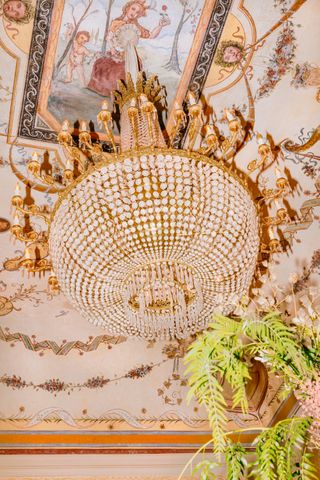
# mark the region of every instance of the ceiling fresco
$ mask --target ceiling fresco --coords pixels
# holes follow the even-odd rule
[[[0,0],[0,195],[0,452],[12,449],[57,448],[61,443],[74,448],[103,450],[129,447],[146,451],[157,449],[191,449],[208,439],[208,425],[205,411],[195,402],[186,403],[187,383],[182,360],[189,342],[151,342],[112,336],[84,320],[62,296],[53,296],[48,293],[46,279],[22,277],[17,267],[22,254],[22,245],[11,241],[8,223],[11,219],[10,202],[17,178],[27,177],[26,163],[35,149],[40,154],[48,152],[51,163],[58,166],[65,153],[55,142],[57,130],[65,116],[71,121],[94,120],[105,94],[110,99],[110,90],[116,75],[110,65],[117,65],[122,76],[123,61],[111,44],[127,2],[123,0],[60,0]],[[296,273],[296,291],[319,282],[320,266],[319,230],[320,182],[320,144],[313,141],[319,121],[320,99],[319,4],[317,0],[241,0],[165,1],[153,0],[136,24],[139,34],[138,50],[141,64],[148,73],[157,73],[168,93],[168,119],[175,100],[181,102],[189,88],[204,102],[206,114],[224,123],[224,107],[233,107],[252,123],[252,130],[268,137],[272,145],[281,153],[279,157],[293,188],[287,206],[292,221],[283,233],[287,251],[274,256],[272,274],[284,288],[289,288],[289,275]],[[271,423],[275,417],[295,412],[295,399],[279,400],[277,394],[281,386],[276,378],[268,385],[264,370],[253,369],[250,391],[251,405],[249,414],[245,416],[229,411],[230,425],[252,426]],[[243,171],[257,156],[257,143],[253,137],[238,155]],[[273,169],[258,174],[261,185],[271,185],[275,174]],[[298,145],[310,144],[294,153],[284,147],[288,139]],[[45,189],[34,194],[43,202],[52,203],[52,198]],[[55,432],[59,437],[50,437],[48,432]]]

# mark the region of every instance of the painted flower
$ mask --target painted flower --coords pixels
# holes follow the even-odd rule
[[[14,389],[18,389],[26,387],[27,385],[26,383],[22,378],[15,375],[11,376],[6,376],[6,375],[1,378],[1,383],[5,384],[8,387],[10,387]]]
[[[313,417],[315,420],[310,429],[311,439],[316,447],[320,447],[320,424],[319,420],[320,416],[320,372],[317,376],[314,380],[307,380],[301,385],[298,393],[298,397],[300,405],[304,414]]]
[[[90,389],[103,388],[110,380],[102,376],[97,376],[89,379],[85,382],[83,386]]]
[[[141,365],[141,366],[130,370],[125,376],[125,378],[137,379],[145,376],[152,370],[153,366],[149,365]]]
[[[274,49],[272,57],[270,58],[269,65],[262,80],[260,80],[260,86],[256,94],[256,98],[258,99],[269,95],[281,79],[288,71],[292,64],[296,49],[293,25],[291,22],[287,22],[284,26],[277,40],[276,46]]]
[[[50,379],[43,383],[38,385],[38,387],[42,389],[51,393],[64,391],[65,390],[67,389],[67,384],[66,384],[58,379]]]

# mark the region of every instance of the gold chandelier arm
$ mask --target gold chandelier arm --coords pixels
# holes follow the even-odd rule
[[[179,106],[178,105],[176,109],[175,107],[174,116],[174,120],[175,124],[172,130],[170,137],[170,147],[174,149],[174,143],[176,139],[176,138],[182,129],[186,127],[187,121],[187,117],[185,113],[181,107]]]
[[[266,203],[272,201],[278,201],[282,199],[288,192],[287,190],[288,184],[286,181],[284,183],[280,182],[280,184],[276,186],[278,187],[276,188],[268,188],[266,187],[261,190],[261,197],[258,201],[258,205],[261,206]]]
[[[246,87],[248,100],[248,115],[246,123],[246,129],[242,126],[239,117],[238,119],[240,126],[239,132],[236,137],[232,134],[225,142],[224,148],[221,149],[224,150],[223,159],[226,161],[230,160],[233,157],[250,141],[251,137],[250,133],[254,129],[255,119],[255,107],[254,100],[249,82],[246,74],[244,72],[244,79]],[[236,127],[236,125],[233,126]]]
[[[235,156],[241,148],[243,145],[245,140],[246,134],[245,130],[241,127],[240,126],[241,130],[238,131],[233,133],[224,140],[221,145],[222,155],[223,153],[223,158],[225,161],[229,160]]]
[[[250,173],[252,173],[258,169],[259,169],[264,165],[265,159],[265,158],[258,160],[256,159],[252,161],[248,164],[247,169]]]
[[[320,124],[313,132],[311,136],[305,144],[299,145],[301,144],[296,144],[289,140],[284,141],[283,145],[285,149],[291,152],[299,152],[307,150],[317,143],[320,139]]]
[[[273,217],[269,216],[264,218],[263,220],[263,224],[267,226],[278,226],[287,223],[290,219],[287,210],[284,208],[282,208],[277,211],[276,216]]]
[[[112,129],[111,127],[110,129],[108,122],[103,122],[104,127],[107,134],[108,138],[110,141],[112,145],[113,151],[116,155],[117,151],[117,148],[114,136]]]
[[[190,124],[188,134],[188,151],[192,151],[198,134],[199,133],[202,126],[201,115],[201,110],[198,114],[191,116],[190,120]]]
[[[12,225],[11,229],[11,233],[13,234],[16,239],[24,243],[28,243],[38,241],[47,241],[47,233],[43,231],[39,232],[35,232],[34,230],[29,231],[31,232],[24,233],[23,231],[23,227],[20,225]]]
[[[54,185],[53,184],[49,186],[49,187],[42,184],[40,184],[29,179],[21,172],[20,172],[14,164],[12,156],[12,150],[15,145],[15,143],[13,143],[10,148],[9,153],[9,161],[10,167],[13,173],[17,178],[19,180],[26,186],[30,186],[33,190],[45,193],[54,194],[60,192],[65,189],[61,188],[58,188]]]
[[[37,273],[41,274],[41,272],[49,271],[52,270],[52,266],[51,262],[44,258],[37,260],[33,260],[28,258],[24,258],[20,261],[19,265],[27,270],[28,274],[32,273],[34,277],[35,273]]]
[[[50,212],[46,211],[46,206],[38,206],[34,204],[30,205],[28,209],[26,209],[20,206],[15,206],[16,210],[24,215],[35,216],[42,218],[48,225],[50,222]]]
[[[252,161],[248,164],[247,169],[250,173],[250,174],[259,169],[260,171],[258,175],[259,176],[260,176],[262,172],[266,171],[274,162],[275,158],[271,149],[270,146],[265,143],[261,145],[260,144],[258,150],[259,158]]]
[[[55,180],[50,176],[46,174],[42,176],[36,172],[32,172],[33,175],[36,179],[41,181],[46,185],[50,186],[50,187],[56,184]],[[62,188],[61,189],[62,191]]]

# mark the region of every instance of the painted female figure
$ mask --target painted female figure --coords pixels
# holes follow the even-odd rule
[[[126,54],[129,49],[124,46],[123,38],[126,38],[126,42],[128,46],[134,48],[139,38],[150,39],[156,38],[160,33],[163,27],[171,22],[166,18],[161,18],[158,25],[151,31],[143,27],[137,20],[141,17],[146,16],[148,7],[146,5],[144,0],[131,0],[124,5],[122,15],[112,21],[107,36],[109,50],[105,56],[96,60],[93,67],[90,81],[87,87],[88,88],[103,96],[108,96],[111,92],[117,88],[117,80],[121,79],[125,79],[125,56],[128,63],[128,58]]]

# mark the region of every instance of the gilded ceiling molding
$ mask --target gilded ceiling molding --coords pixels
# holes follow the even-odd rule
[[[318,125],[312,132],[310,136],[304,144],[297,144],[290,140],[285,141],[283,145],[286,150],[292,152],[296,153],[308,150],[310,148],[317,143],[320,139],[320,125]]]
[[[209,429],[208,419],[199,416],[199,414],[187,415],[182,411],[176,410],[167,410],[156,416],[151,416],[146,413],[138,417],[123,409],[114,409],[106,411],[102,414],[96,417],[92,417],[86,414],[76,419],[70,412],[61,408],[52,407],[48,407],[32,415],[26,415],[20,411],[19,413],[8,418],[0,418],[0,423],[6,423],[7,426],[14,426],[17,428],[29,429],[39,425],[43,426],[45,423],[47,429],[50,424],[55,425],[55,430],[57,424],[62,424],[82,430],[87,430],[94,427],[99,426],[103,429],[113,430],[117,430],[129,427],[140,430],[156,429],[161,430],[166,428],[170,428],[179,424],[186,426],[193,429]]]
[[[19,332],[11,333],[0,327],[0,341],[11,343],[22,343],[26,349],[35,352],[40,352],[49,351],[58,356],[66,356],[72,351],[77,351],[83,353],[91,352],[97,350],[102,345],[112,346],[123,343],[127,340],[126,337],[120,336],[115,337],[108,335],[100,335],[93,338],[90,337],[88,341],[84,342],[80,340],[67,341],[60,344],[53,340],[45,340],[37,341],[29,335]],[[1,299],[5,297],[0,297],[0,316],[2,309],[8,309],[6,301],[2,304]]]
[[[294,236],[297,232],[307,230],[312,224],[314,220],[313,210],[315,207],[320,206],[320,198],[312,198],[312,199],[305,201],[300,208],[301,215],[299,219],[291,223],[284,228],[283,231],[284,238],[292,245],[293,240]]]

